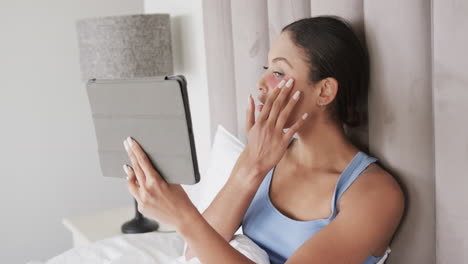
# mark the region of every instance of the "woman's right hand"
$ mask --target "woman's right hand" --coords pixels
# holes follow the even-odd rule
[[[293,84],[294,80],[290,77],[282,80],[274,89],[259,114],[257,120],[255,120],[255,103],[250,95],[249,98],[249,105],[246,112],[246,131],[248,138],[248,142],[243,154],[249,165],[254,166],[254,170],[262,177],[280,161],[285,152],[292,137],[305,121],[308,115],[306,112],[292,125],[286,133],[283,130],[293,108],[296,104],[300,95],[300,90],[295,91],[296,95],[287,100],[288,96],[293,88]]]

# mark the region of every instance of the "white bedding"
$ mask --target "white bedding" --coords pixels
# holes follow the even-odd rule
[[[87,246],[81,247],[73,248],[57,256],[52,258],[45,262],[30,262],[29,264],[37,263],[48,264],[69,264],[88,263],[92,264],[96,263],[110,263],[114,264],[129,263],[137,263],[141,264],[150,263],[169,263],[183,252],[184,242],[183,238],[175,232],[171,233],[154,233],[134,234],[121,235],[98,241]]]
[[[196,264],[200,263],[199,258],[193,258],[188,261],[185,260],[184,249],[185,242],[181,236],[176,233],[161,233],[151,232],[153,233],[121,235],[99,241],[84,247],[73,248],[44,262],[31,261],[27,264],[81,264],[85,263],[90,264],[121,264],[125,263],[152,264]],[[265,264],[269,263],[268,254],[247,237],[241,234],[235,236],[230,242],[231,245],[243,254],[256,263]]]

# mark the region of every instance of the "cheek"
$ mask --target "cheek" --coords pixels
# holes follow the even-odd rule
[[[266,77],[266,82],[268,86],[268,88],[270,88],[271,89],[276,87],[277,85],[282,79],[275,78],[275,77],[271,75]]]

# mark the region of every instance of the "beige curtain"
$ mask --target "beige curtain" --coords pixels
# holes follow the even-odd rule
[[[324,14],[339,15],[349,20],[367,44],[371,59],[371,84],[368,102],[369,124],[347,131],[353,141],[371,154],[379,158],[380,164],[386,168],[400,181],[406,192],[408,203],[405,218],[391,246],[393,250],[387,263],[465,263],[468,258],[468,213],[465,209],[468,197],[464,189],[468,187],[468,120],[467,116],[468,108],[468,56],[465,50],[468,45],[468,1],[444,0],[396,0],[390,1],[360,0],[203,0],[204,26],[207,59],[211,130],[213,136],[217,125],[221,124],[245,142],[244,121],[248,93],[256,94],[255,85],[265,63],[270,42],[277,37],[283,26],[297,19]]]

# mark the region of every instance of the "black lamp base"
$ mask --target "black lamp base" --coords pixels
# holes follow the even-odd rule
[[[135,200],[135,209],[136,213],[134,218],[124,223],[121,228],[121,231],[125,234],[143,233],[156,231],[158,229],[159,225],[157,222],[152,220],[145,217],[138,211],[137,203]]]
[[[139,219],[135,218],[125,223],[124,223],[121,228],[122,232],[126,234],[139,233],[143,233],[155,231],[158,229],[159,225],[157,222],[151,220],[146,218],[143,218]]]

